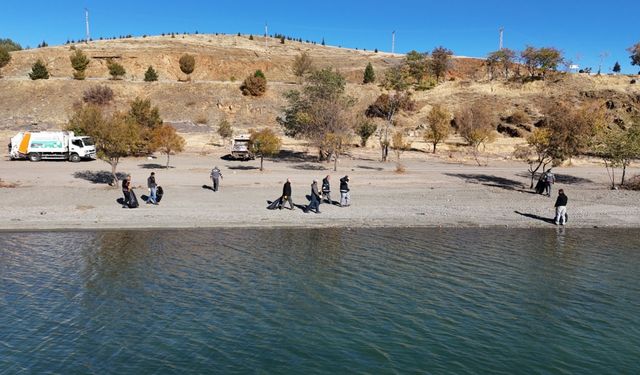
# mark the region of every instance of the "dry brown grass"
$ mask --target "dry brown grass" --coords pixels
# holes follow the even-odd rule
[[[626,180],[624,187],[629,190],[633,190],[637,191],[640,190],[640,175],[636,175],[628,180],[627,182]]]

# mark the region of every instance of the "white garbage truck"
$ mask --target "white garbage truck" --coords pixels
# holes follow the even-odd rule
[[[11,138],[9,146],[9,155],[11,160],[20,159],[27,159],[34,162],[42,160],[68,160],[72,162],[77,162],[83,159],[87,159],[92,160],[96,159],[96,151],[94,143],[90,137],[84,136],[75,136],[73,132],[65,131],[44,131],[30,132],[21,132]]]
[[[231,153],[230,155],[232,160],[242,160],[244,161],[249,160],[253,160],[254,156],[249,149],[250,137],[247,133],[242,135],[239,135],[234,138],[230,149]]]

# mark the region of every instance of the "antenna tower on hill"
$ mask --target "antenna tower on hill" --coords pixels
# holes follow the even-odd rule
[[[391,53],[394,53],[395,47],[395,31],[393,31],[392,34],[392,40]]]
[[[85,43],[88,43],[90,39],[90,35],[89,20],[89,12],[87,8],[85,8],[85,16],[86,32],[86,36]]]
[[[268,31],[268,25],[265,21],[265,32],[264,36],[265,40],[265,49],[269,48],[268,47],[267,45]]]
[[[500,27],[499,32],[499,50],[502,50],[503,48],[503,38],[504,28],[502,27]]]

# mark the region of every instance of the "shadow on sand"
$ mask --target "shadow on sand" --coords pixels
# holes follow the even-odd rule
[[[79,171],[74,173],[73,176],[74,178],[83,179],[87,181],[91,182],[95,184],[111,184],[113,181],[113,177],[111,172],[105,171],[92,171],[86,170],[84,171]],[[119,181],[120,181],[126,178],[127,174],[122,172],[117,172],[116,174]]]
[[[452,177],[455,177],[463,179],[468,183],[480,184],[486,186],[492,187],[496,187],[507,190],[522,192],[533,194],[536,192],[534,191],[527,190],[522,182],[501,177],[484,174],[464,174],[446,173],[445,175]]]
[[[543,217],[538,215],[527,213],[523,213],[518,211],[514,211],[515,213],[520,215],[526,217],[533,219],[539,220],[550,224],[554,224],[555,226],[554,218]]]

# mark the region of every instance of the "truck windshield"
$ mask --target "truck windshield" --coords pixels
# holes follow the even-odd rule
[[[82,140],[85,146],[94,146],[95,144],[92,138],[88,137],[83,137]]]

